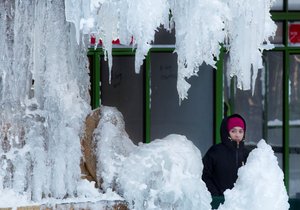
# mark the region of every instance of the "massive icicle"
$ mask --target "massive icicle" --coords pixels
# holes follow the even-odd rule
[[[169,0],[171,7],[172,15],[172,19],[175,23],[176,27],[176,52],[178,55],[178,71],[177,88],[180,100],[186,99],[188,96],[187,92],[191,85],[186,80],[197,74],[200,65],[204,62],[209,65],[215,67],[216,59],[218,59],[221,47],[220,44],[224,41],[226,34],[224,30],[225,27],[223,19],[228,19],[230,14],[227,5],[218,0],[203,0],[201,1],[195,0],[175,1]]]
[[[10,188],[19,193],[26,192],[31,199],[40,200],[43,195],[61,198],[67,195],[76,196],[76,185],[80,178],[80,162],[81,152],[80,137],[83,120],[90,109],[88,92],[89,82],[86,53],[82,45],[78,45],[74,36],[76,28],[65,20],[64,2],[60,0],[46,1],[14,1],[6,0],[0,2],[1,18],[0,32],[4,35],[0,42],[1,49],[0,76],[0,98],[1,112],[0,125],[2,130],[0,139],[1,145],[0,190],[4,188]]]
[[[66,0],[65,3],[65,17],[66,21],[70,22],[74,24],[76,29],[76,39],[78,44],[79,44],[80,34],[80,30],[83,26],[83,22],[81,22],[85,19],[89,19],[87,18],[90,17],[91,9],[91,0]]]
[[[248,90],[252,88],[252,91],[254,91],[256,77],[258,70],[263,67],[262,60],[262,50],[274,48],[272,44],[270,44],[269,39],[271,36],[275,36],[276,27],[275,23],[271,20],[270,9],[274,0],[246,0],[242,1],[238,0],[228,0],[228,5],[232,14],[232,18],[226,22],[226,28],[228,35],[228,47],[230,54],[228,77],[237,76],[237,87],[244,90]]]
[[[135,69],[136,73],[139,73],[140,67],[143,63],[143,60],[151,47],[151,43],[154,39],[155,32],[160,25],[168,26],[168,22],[169,8],[167,0],[154,0],[150,1],[130,0],[106,0],[101,3],[99,1],[99,8],[95,17],[95,26],[94,30],[96,33],[98,38],[102,40],[103,46],[105,53],[108,56],[110,72],[112,65],[112,40],[119,38],[121,42],[127,45],[132,44],[132,47],[136,47],[135,64]]]

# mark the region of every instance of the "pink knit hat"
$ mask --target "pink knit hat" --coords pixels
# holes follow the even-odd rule
[[[231,117],[233,118],[229,118],[227,124],[228,133],[232,128],[236,127],[240,127],[244,129],[245,129],[244,121],[240,118],[238,117]]]

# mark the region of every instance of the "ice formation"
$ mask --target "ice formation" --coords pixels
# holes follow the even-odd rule
[[[237,0],[228,0],[228,6],[230,9],[232,17],[226,21],[226,27],[228,39],[228,45],[227,47],[229,51],[230,57],[228,68],[228,73],[227,77],[237,76],[237,87],[244,90],[254,90],[258,69],[263,69],[262,56],[263,50],[267,49],[272,49],[274,46],[270,43],[269,38],[275,36],[275,32],[277,28],[275,23],[271,20],[270,8],[275,0],[268,0],[264,1],[258,0],[247,0],[243,1]]]
[[[94,140],[97,146],[95,151],[97,156],[97,175],[102,182],[101,185],[103,192],[114,190],[124,197],[129,204],[131,209],[190,209],[200,209],[205,210],[211,209],[210,203],[212,199],[204,183],[201,178],[203,168],[201,154],[197,147],[184,136],[172,134],[162,139],[158,139],[148,144],[142,144],[135,146],[129,138],[125,130],[122,114],[115,107],[100,106],[100,121],[94,133]]]
[[[216,60],[219,56],[221,45],[219,44],[224,41],[226,34],[224,30],[225,26],[224,19],[230,17],[230,11],[226,4],[218,0],[206,0],[200,1],[196,0],[176,1],[169,0],[172,14],[172,19],[175,23],[176,48],[176,52],[178,56],[178,67],[177,90],[181,100],[188,98],[188,89],[190,88],[190,84],[186,80],[197,74],[200,65],[204,62],[209,65],[215,67]]]
[[[121,42],[128,45],[133,36],[133,43],[132,47],[136,47],[135,71],[138,73],[145,57],[151,47],[151,43],[154,39],[154,34],[158,27],[163,26],[169,30],[170,26],[175,27],[176,43],[176,52],[178,56],[178,69],[177,88],[180,100],[187,99],[190,85],[187,81],[191,76],[197,75],[200,64],[205,63],[214,67],[219,56],[221,44],[224,43],[230,54],[228,77],[237,76],[238,80],[237,84],[239,88],[245,90],[254,89],[258,69],[262,67],[262,51],[273,47],[268,38],[275,35],[276,27],[270,16],[270,8],[275,0],[268,0],[264,1],[256,0],[246,0],[242,1],[238,0],[231,1],[217,0],[184,0],[180,1],[170,0],[156,0],[150,1],[128,0],[93,0],[91,3],[91,12],[84,12],[90,15],[85,17],[81,11],[86,11],[86,7],[78,11],[78,16],[73,18],[74,22],[82,17],[82,22],[86,22],[90,19],[94,19],[94,25],[90,25],[90,32],[95,33],[98,38],[102,39],[104,49],[109,61],[109,69],[111,69],[112,63],[112,40],[120,38]],[[65,0],[67,5],[71,5],[72,0]],[[171,15],[169,20],[170,10]]]
[[[162,24],[168,28],[169,9],[174,10],[172,21],[178,24],[176,45],[180,63],[179,74],[183,85],[178,85],[181,99],[187,98],[188,85],[183,80],[196,73],[196,69],[201,60],[213,66],[213,57],[218,55],[219,43],[225,33],[221,30],[224,26],[223,17],[231,18],[231,7],[218,1],[203,1],[203,5],[198,5],[193,1],[183,1],[177,4],[169,0],[142,1],[98,0],[83,1],[65,0],[39,1],[5,0],[0,2],[0,33],[2,37],[0,41],[1,56],[0,69],[0,105],[1,109],[0,126],[0,189],[1,193],[11,190],[22,198],[38,201],[46,197],[59,198],[81,196],[93,196],[97,194],[89,184],[85,184],[80,181],[80,162],[81,154],[80,137],[85,117],[90,112],[89,99],[89,81],[86,52],[81,40],[81,29],[87,32],[90,28],[97,29],[98,37],[103,39],[103,47],[111,54],[111,40],[119,36],[122,41],[128,44],[133,36],[133,46],[137,46],[136,69],[140,65],[143,58],[148,52],[151,42],[154,38],[155,29]],[[101,129],[106,131],[97,134],[101,139],[110,138],[123,145],[117,147],[106,141],[99,143],[99,148],[115,149],[116,153],[111,153],[107,160],[112,161],[112,168],[103,166],[101,172],[106,178],[103,186],[108,192],[114,181],[118,190],[130,201],[135,203],[135,207],[175,207],[179,209],[208,209],[211,198],[200,178],[202,169],[200,151],[184,137],[179,135],[171,135],[162,140],[158,140],[148,145],[140,145],[137,150],[123,131],[122,124],[106,123]],[[198,26],[196,22],[205,17],[195,13],[197,9],[217,15],[211,16],[216,25],[211,24]],[[266,21],[260,20],[271,30],[266,30],[258,39],[267,37],[269,32],[274,29]],[[269,15],[267,5],[264,10],[266,19]],[[207,49],[208,53],[202,54],[196,50]],[[184,20],[189,21],[185,31]],[[244,56],[244,54],[237,52],[234,56]],[[186,14],[193,14],[190,21]],[[209,39],[212,35],[216,43]],[[201,24],[208,24],[204,20]],[[189,53],[196,52],[195,56]]]
[[[136,73],[140,73],[140,67],[143,63],[144,58],[151,47],[151,43],[154,39],[155,30],[162,24],[167,24],[169,14],[167,0],[154,0],[150,1],[130,0],[106,0],[101,3],[94,18],[95,18],[95,26],[93,30],[97,37],[102,40],[104,52],[108,57],[109,66],[110,72],[112,65],[112,40],[119,38],[123,44],[128,45],[132,44],[132,47],[136,47],[135,64],[135,69]]]
[[[49,196],[61,199],[67,195],[71,197],[76,195],[76,187],[81,175],[80,168],[81,149],[80,142],[80,136],[84,118],[90,110],[88,89],[89,85],[89,80],[85,47],[77,44],[75,37],[75,26],[65,21],[64,2],[60,0],[46,1],[15,1],[5,0],[0,2],[0,33],[2,37],[0,41],[1,56],[0,67],[0,103],[1,109],[0,126],[1,130],[0,165],[0,191],[4,189],[13,189],[16,193],[25,194],[31,199],[36,201]]]
[[[97,160],[97,174],[98,180],[102,182],[101,187],[104,191],[115,188],[116,178],[117,178],[119,169],[122,165],[122,163],[126,157],[128,157],[131,152],[133,152],[136,147],[133,143],[129,138],[125,130],[125,125],[122,114],[114,107],[101,106],[100,111],[100,115],[101,117],[97,128],[94,132],[94,140],[97,146],[96,152]]]
[[[103,186],[104,191],[113,189],[125,198],[129,205],[130,209],[142,209],[146,210],[155,209],[170,209],[191,210],[193,209],[210,210],[211,196],[201,178],[203,167],[201,155],[200,151],[185,136],[174,134],[169,135],[162,139],[157,139],[148,144],[141,144],[138,146],[134,146],[124,130],[124,122],[122,118],[122,114],[114,108],[101,106],[101,119],[94,137],[97,144],[97,152],[101,157],[101,162],[98,166],[98,172],[103,180]],[[240,168],[238,172],[238,179],[233,189],[225,191],[225,202],[217,210],[284,210],[289,208],[288,197],[283,180],[283,173],[278,164],[277,158],[272,149],[263,139],[257,145],[257,147],[249,155],[246,165]]]
[[[218,210],[285,210],[289,209],[288,196],[283,180],[283,173],[278,164],[277,159],[270,145],[267,144],[263,139],[257,144],[257,148],[250,153],[245,166],[241,167],[238,172],[238,178],[233,189],[224,191],[225,203],[219,207]]]

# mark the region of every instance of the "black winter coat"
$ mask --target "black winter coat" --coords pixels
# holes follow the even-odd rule
[[[212,196],[222,196],[225,190],[233,188],[233,186],[237,179],[237,172],[240,167],[245,164],[246,160],[248,156],[249,152],[244,146],[244,142],[243,141],[238,144],[234,141],[231,141],[229,137],[229,133],[227,130],[227,122],[229,118],[233,117],[237,117],[241,118],[244,122],[245,128],[244,130],[246,134],[246,124],[244,119],[238,114],[234,114],[227,118],[224,118],[221,124],[220,133],[221,131],[221,143],[212,146],[207,152],[203,158],[203,162],[204,166],[202,178],[206,185]]]

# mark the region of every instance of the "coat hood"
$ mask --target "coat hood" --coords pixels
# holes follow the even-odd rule
[[[245,128],[244,129],[245,135],[244,133],[244,137],[245,139],[246,131],[246,122],[243,117],[238,114],[235,114],[231,115],[227,117],[225,117],[222,121],[220,129],[221,139],[221,141],[224,143],[232,141],[229,138],[229,133],[227,129],[228,120],[231,118],[236,117],[241,118],[244,123]]]

